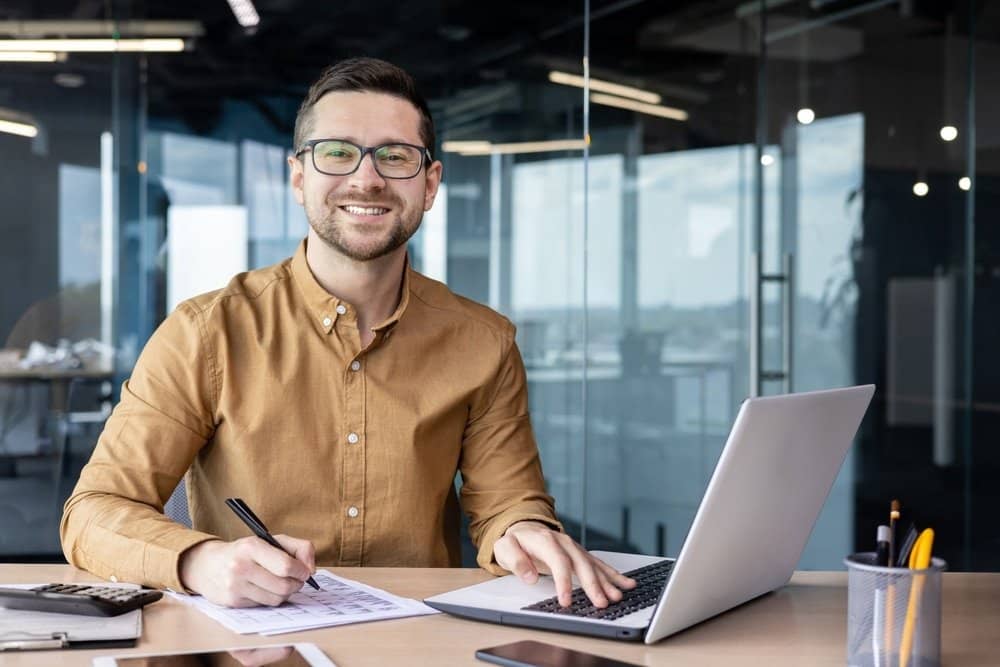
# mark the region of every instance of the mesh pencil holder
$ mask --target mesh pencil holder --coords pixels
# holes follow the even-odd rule
[[[942,559],[932,558],[930,567],[919,570],[877,566],[875,552],[862,552],[847,556],[844,561],[848,569],[848,617],[847,664],[853,667],[940,667],[941,621],[941,583],[946,564]]]

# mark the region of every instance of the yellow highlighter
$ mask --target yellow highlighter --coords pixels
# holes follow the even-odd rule
[[[900,647],[900,667],[907,667],[912,649],[914,629],[925,575],[914,575],[909,598]],[[931,562],[931,555],[934,537],[934,531],[929,528],[922,531],[916,541],[910,553],[909,562],[910,569],[921,570],[928,568]]]

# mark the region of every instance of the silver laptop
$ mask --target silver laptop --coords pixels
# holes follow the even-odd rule
[[[639,579],[641,584],[608,610],[595,610],[578,587],[574,592],[574,605],[567,611],[555,603],[555,588],[549,576],[530,586],[514,576],[506,576],[425,599],[429,606],[456,616],[503,624],[652,643],[785,585],[791,576],[875,390],[874,384],[840,389],[747,399],[742,405],[678,558],[674,559],[610,552],[591,552],[614,567]]]

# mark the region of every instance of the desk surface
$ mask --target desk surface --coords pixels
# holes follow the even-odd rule
[[[472,657],[478,648],[530,638],[645,665],[731,666],[735,664],[800,665],[845,665],[846,647],[846,572],[798,572],[787,587],[651,646],[499,626],[438,615],[307,631],[273,637],[239,636],[187,606],[167,598],[145,609],[143,638],[136,649],[13,653],[0,654],[3,667],[50,665],[90,665],[93,655],[179,649],[202,649],[293,642],[317,643],[340,667],[399,665],[484,665]],[[996,632],[1000,624],[1000,574],[945,573],[943,596],[942,661],[950,667],[997,664]],[[330,568],[333,572],[409,597],[420,598],[487,579],[488,573],[475,569]],[[95,581],[93,577],[66,565],[0,565],[0,583],[34,583],[64,581]]]

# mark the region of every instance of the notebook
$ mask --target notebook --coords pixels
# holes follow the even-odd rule
[[[609,613],[593,609],[578,588],[573,592],[579,608],[573,614],[553,603],[555,589],[549,576],[530,586],[514,576],[503,577],[425,599],[430,607],[457,616],[496,623],[652,643],[770,592],[788,583],[874,393],[874,384],[854,387],[748,399],[742,404],[685,541],[676,559],[614,552],[592,552],[620,571],[645,578],[648,591],[627,593],[625,601]]]

